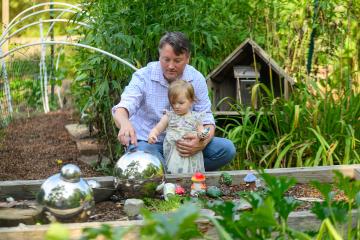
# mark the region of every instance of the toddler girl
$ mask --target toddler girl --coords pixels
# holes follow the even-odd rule
[[[173,111],[167,111],[156,126],[151,131],[148,137],[148,142],[151,144],[156,143],[158,135],[166,129],[166,134],[163,145],[164,156],[166,162],[167,172],[174,174],[181,173],[205,172],[204,165],[202,150],[189,157],[184,157],[180,156],[176,148],[176,141],[181,139],[185,135],[189,133],[196,134],[201,138],[207,138],[207,129],[204,129],[202,122],[202,113],[191,111],[192,105],[195,101],[195,96],[193,86],[185,80],[176,80],[170,84],[168,92],[168,97]]]

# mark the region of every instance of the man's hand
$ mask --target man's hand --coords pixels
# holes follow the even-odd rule
[[[128,120],[126,120],[121,122],[121,127],[118,134],[118,139],[122,145],[129,146],[129,142],[130,143],[134,145],[137,145],[137,139],[135,131],[130,121]]]
[[[120,129],[118,135],[118,139],[121,144],[127,146],[129,146],[129,142],[130,143],[134,145],[137,145],[137,139],[135,131],[129,119],[129,115],[127,110],[124,108],[118,108],[115,112],[114,116],[114,120],[117,127]]]
[[[182,139],[178,140],[176,143],[177,149],[181,157],[189,157],[197,153],[197,152],[201,151],[206,147],[206,143],[204,141],[200,141],[199,136],[198,138],[197,134],[185,134]]]

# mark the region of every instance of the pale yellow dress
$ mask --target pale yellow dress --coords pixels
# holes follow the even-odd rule
[[[165,113],[169,116],[168,126],[166,130],[166,134],[163,145],[164,156],[166,161],[167,172],[172,174],[181,173],[193,173],[197,171],[205,172],[204,165],[203,155],[201,151],[192,156],[188,157],[181,157],[178,152],[176,148],[176,141],[182,138],[187,133],[197,134],[197,128],[199,124],[202,124],[203,113],[196,112],[192,112],[185,116],[180,116],[176,115],[173,111],[169,111]]]

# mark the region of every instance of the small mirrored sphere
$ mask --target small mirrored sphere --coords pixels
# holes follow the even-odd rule
[[[80,179],[81,175],[81,171],[79,167],[73,164],[66,164],[61,168],[61,172],[60,173],[62,178],[66,179],[68,181],[74,182],[78,182]]]
[[[128,152],[119,159],[116,164],[114,170],[114,182],[115,188],[119,190],[122,195],[127,198],[132,197],[136,197],[151,196],[155,195],[156,191],[156,187],[164,180],[164,169],[160,159],[153,155],[143,151],[137,150]]]
[[[85,221],[90,216],[92,208],[94,207],[94,200],[93,191],[87,182],[81,178],[81,172],[79,168],[72,164],[68,164],[62,167],[61,172],[50,177],[41,185],[40,190],[37,195],[37,202],[44,207],[44,210],[48,211],[59,221],[65,222],[68,221]]]

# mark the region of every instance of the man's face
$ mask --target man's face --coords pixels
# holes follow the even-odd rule
[[[165,44],[161,50],[160,48],[159,55],[159,59],[163,73],[163,74],[165,78],[169,83],[180,78],[182,75],[185,67],[189,62],[189,54],[185,53],[184,54],[176,55],[171,45],[167,44]]]

